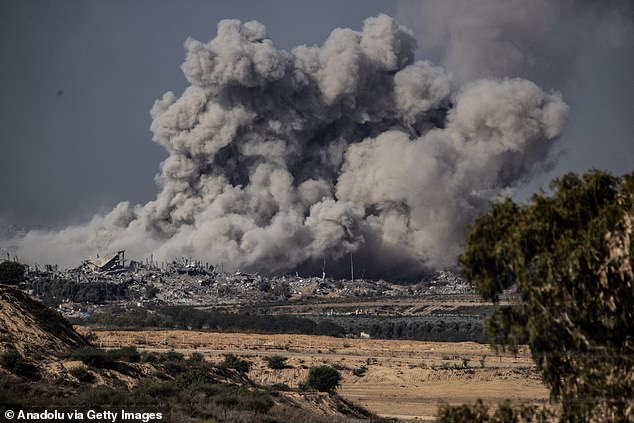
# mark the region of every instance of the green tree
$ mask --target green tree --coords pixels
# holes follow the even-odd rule
[[[633,271],[634,173],[619,178],[595,169],[580,177],[568,174],[552,182],[550,194],[535,194],[527,205],[518,205],[508,199],[494,204],[491,211],[476,221],[468,237],[460,262],[464,276],[471,281],[483,298],[498,302],[500,294],[508,288],[515,287],[520,300],[511,306],[499,306],[487,323],[487,332],[495,348],[515,350],[519,344],[528,344],[554,400],[561,401],[562,408],[561,421],[634,421],[634,276]]]
[[[323,392],[333,392],[339,386],[341,379],[341,373],[336,369],[329,366],[318,366],[316,367],[311,367],[309,371],[308,377],[306,382],[306,386]]]
[[[5,261],[0,264],[0,283],[8,284],[13,285],[17,285],[21,282],[25,281],[25,274],[26,270],[25,266],[17,262]]]

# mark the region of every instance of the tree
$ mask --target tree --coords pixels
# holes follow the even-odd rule
[[[333,392],[339,386],[341,379],[341,373],[336,369],[329,366],[318,366],[316,367],[311,367],[309,371],[308,377],[306,382],[306,386],[324,392]]]
[[[515,350],[519,344],[528,344],[554,400],[562,401],[561,421],[632,421],[634,417],[634,276],[633,271],[634,173],[620,178],[595,170],[580,177],[568,174],[552,182],[549,196],[542,192],[533,196],[528,205],[519,205],[508,199],[494,204],[491,211],[477,220],[468,236],[463,254],[460,259],[463,275],[472,282],[483,298],[498,302],[501,292],[514,286],[520,299],[515,305],[499,306],[487,322],[487,332],[495,348]]]
[[[17,285],[21,282],[25,281],[25,274],[26,270],[25,266],[17,262],[5,261],[0,264],[0,283],[8,284],[13,285]]]

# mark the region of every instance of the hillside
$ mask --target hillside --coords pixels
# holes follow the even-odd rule
[[[61,409],[71,407],[76,410],[140,407],[164,412],[164,421],[169,422],[222,420],[226,422],[272,422],[282,415],[285,422],[342,422],[375,417],[371,413],[336,395],[319,392],[281,389],[256,384],[242,371],[226,362],[211,362],[198,353],[187,356],[172,350],[163,353],[139,352],[134,347],[104,350],[93,347],[60,315],[22,292],[6,285],[0,285],[0,387],[11,386],[11,390],[0,389],[0,408],[40,412],[47,409]]]
[[[32,299],[26,294],[16,289],[6,285],[0,285],[0,352],[7,350],[8,348],[17,350],[20,354],[31,359],[37,359],[50,358],[88,344],[86,340],[74,330],[72,326],[61,316],[40,302]]]

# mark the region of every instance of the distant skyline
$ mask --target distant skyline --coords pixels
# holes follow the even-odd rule
[[[257,20],[265,24],[275,47],[289,49],[301,44],[322,44],[334,27],[360,28],[364,18],[386,12],[412,28],[420,39],[426,32],[424,26],[439,10],[420,9],[419,3],[384,1],[309,2],[305,1],[242,1],[222,2],[186,1],[7,1],[0,3],[0,54],[2,58],[0,85],[0,125],[1,129],[0,186],[4,198],[0,205],[0,221],[27,226],[62,226],[89,220],[95,213],[108,211],[120,201],[142,204],[154,198],[158,189],[153,179],[167,153],[151,140],[149,109],[167,90],[179,94],[187,85],[180,66],[184,59],[184,42],[189,35],[205,43],[216,35],[216,24],[223,19]],[[624,41],[612,44],[580,39],[566,72],[551,79],[534,69],[527,74],[543,86],[562,91],[566,102],[571,106],[568,125],[554,153],[561,155],[551,171],[538,177],[522,191],[527,195],[556,176],[569,171],[581,172],[594,167],[621,173],[634,170],[634,120],[631,115],[634,108],[634,48],[626,33]],[[580,31],[579,23],[564,16],[558,26],[542,35],[543,45],[554,47],[546,53],[569,51]],[[446,64],[457,75],[463,63],[446,59],[452,44],[423,42],[417,56]]]

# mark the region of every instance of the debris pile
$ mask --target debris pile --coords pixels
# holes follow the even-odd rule
[[[472,288],[454,272],[445,270],[431,274],[414,284],[406,284],[390,281],[359,278],[351,280],[329,278],[325,274],[320,277],[305,277],[297,274],[291,275],[269,276],[240,272],[224,272],[211,264],[184,258],[167,263],[155,263],[151,257],[146,262],[131,260],[126,263],[124,251],[118,251],[85,261],[75,269],[59,270],[57,266],[31,267],[24,287],[30,293],[54,303],[64,315],[76,317],[90,314],[93,307],[109,304],[125,304],[136,307],[151,305],[183,305],[216,307],[260,305],[271,303],[353,299],[391,297],[418,297],[432,295],[473,294]]]

